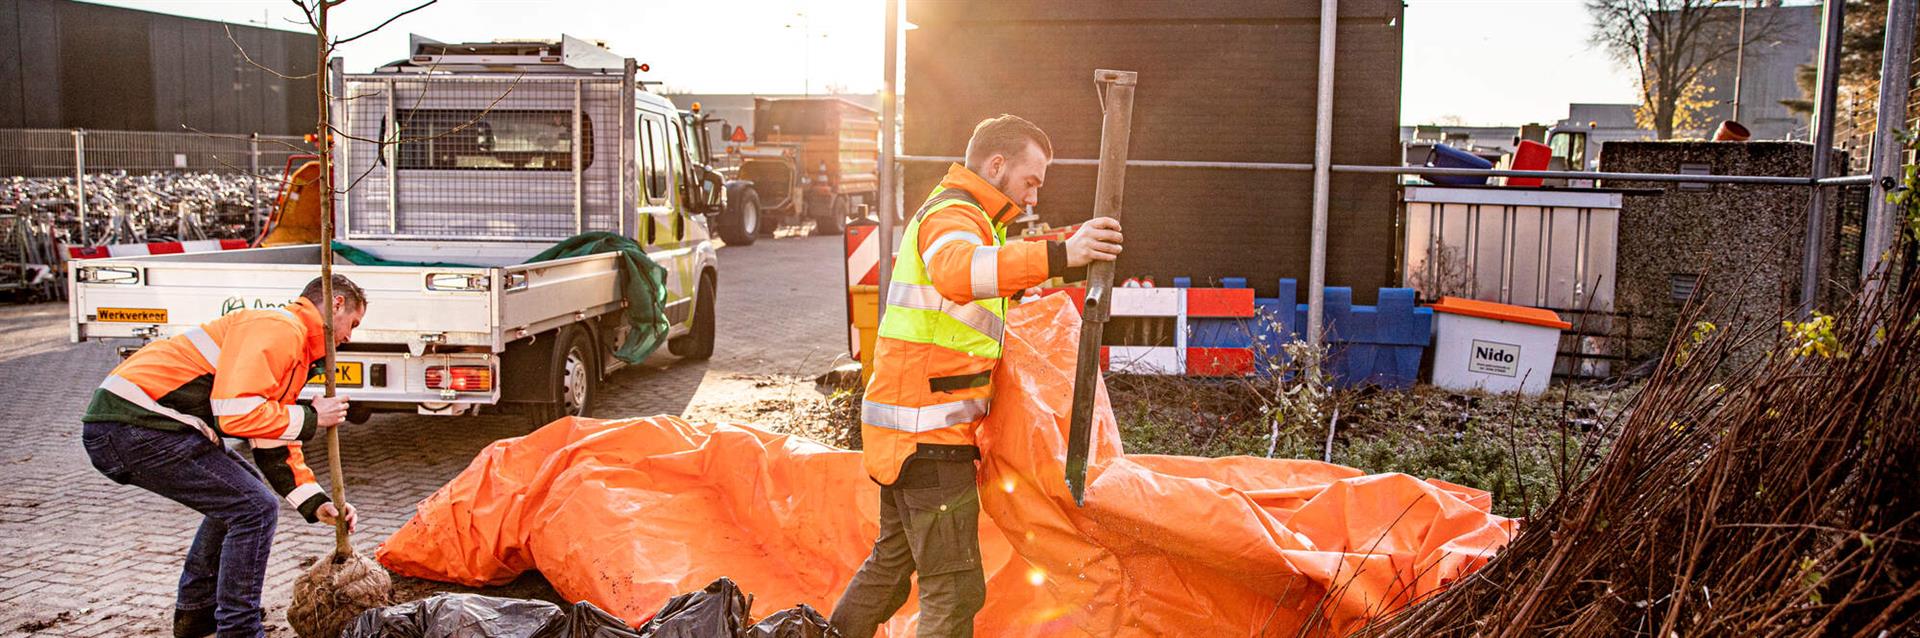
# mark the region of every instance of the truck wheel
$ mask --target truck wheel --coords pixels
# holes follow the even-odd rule
[[[698,285],[691,331],[689,334],[670,340],[668,345],[670,353],[689,360],[705,360],[710,359],[714,351],[716,339],[716,323],[715,308],[717,289],[715,278],[710,274],[703,274]]]
[[[739,202],[730,202],[728,208],[722,215],[718,229],[718,234],[728,245],[751,246],[759,236],[761,223],[760,214],[760,205],[757,193],[748,190]]]
[[[836,195],[826,205],[814,211],[816,215],[816,224],[813,235],[838,235],[843,233],[848,219],[851,215],[851,201],[849,197]]]
[[[538,427],[567,416],[586,416],[597,393],[597,371],[595,367],[597,360],[593,354],[593,346],[586,332],[575,327],[567,327],[560,330],[552,353],[553,359],[550,370],[554,401],[542,404],[534,411]]]

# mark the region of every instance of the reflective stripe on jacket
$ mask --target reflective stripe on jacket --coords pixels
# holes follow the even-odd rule
[[[973,445],[975,428],[990,408],[992,372],[1000,357],[1008,298],[1064,270],[1065,250],[1059,242],[1007,242],[1005,224],[1021,210],[1010,199],[970,170],[955,164],[906,228],[888,287],[886,313],[877,332],[873,372],[862,409],[864,461],[871,478],[883,484],[893,484],[904,462],[922,445]]]
[[[196,431],[218,444],[220,437],[249,439],[256,462],[272,488],[311,521],[314,509],[328,500],[304,461],[300,444],[318,431],[315,409],[295,403],[316,359],[324,358],[323,326],[319,310],[303,297],[285,308],[239,311],[191,329],[179,335],[147,344],[114,369],[95,391],[83,420],[87,422],[112,422],[159,429]]]

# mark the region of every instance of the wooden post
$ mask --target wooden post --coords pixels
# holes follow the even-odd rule
[[[336,395],[336,364],[335,331],[332,308],[334,293],[332,282],[333,254],[331,247],[335,232],[333,220],[335,197],[332,162],[333,156],[330,127],[330,82],[332,75],[329,71],[328,12],[336,0],[321,0],[315,5],[319,64],[320,72],[316,73],[318,118],[315,141],[320,164],[321,200],[320,220],[321,230],[320,254],[321,286],[323,302],[318,309],[323,319],[323,335],[325,350],[323,377],[325,383],[323,396],[331,398]],[[343,470],[337,425],[326,429],[327,442],[332,488],[332,498],[337,515],[335,523],[336,555],[343,557],[354,554],[349,540]]]

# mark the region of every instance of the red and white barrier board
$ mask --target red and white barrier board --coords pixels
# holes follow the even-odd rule
[[[1148,375],[1235,376],[1252,374],[1255,370],[1253,350],[1244,348],[1200,348],[1188,346],[1188,319],[1193,318],[1252,318],[1256,316],[1253,290],[1249,288],[1140,288],[1118,287],[1111,290],[1111,317],[1161,317],[1174,319],[1174,343],[1170,346],[1118,345],[1102,347],[1102,370],[1108,372]],[[1074,298],[1076,305],[1083,303],[1085,291],[1081,288],[1062,288],[1050,291],[1065,292]]]
[[[220,239],[182,242],[159,242],[140,244],[122,244],[90,247],[66,246],[70,260],[78,260],[104,258],[206,252],[243,249],[250,247],[250,241],[242,239]]]
[[[853,225],[846,228],[847,272],[847,285],[878,285],[880,258],[877,225]]]

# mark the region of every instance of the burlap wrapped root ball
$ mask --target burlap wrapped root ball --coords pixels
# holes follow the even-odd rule
[[[296,581],[292,600],[288,610],[288,623],[300,638],[337,638],[364,610],[391,605],[392,582],[390,574],[374,560],[357,553],[346,555],[336,553],[318,562]]]

